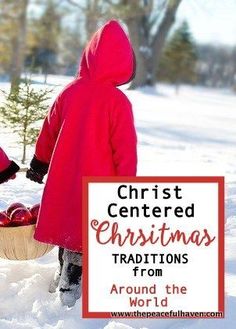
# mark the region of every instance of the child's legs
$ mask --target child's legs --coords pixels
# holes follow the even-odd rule
[[[59,283],[60,299],[63,305],[67,305],[67,306],[71,307],[75,304],[76,300],[80,298],[81,294],[81,287],[82,265],[82,254],[74,252],[64,249],[63,258],[63,266],[61,275]]]

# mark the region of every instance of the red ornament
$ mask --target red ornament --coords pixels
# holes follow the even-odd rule
[[[32,216],[30,212],[27,208],[23,207],[25,208],[21,207],[23,208],[18,208],[13,211],[10,217],[11,225],[12,226],[22,226],[32,224]]]
[[[10,220],[6,213],[4,212],[0,212],[0,227],[4,227],[9,226],[10,222]]]
[[[24,205],[24,204],[17,202],[16,203],[12,203],[8,208],[6,211],[6,212],[9,218],[11,216],[12,212],[18,208],[26,208]]]
[[[29,209],[31,213],[32,217],[32,223],[36,223],[37,220],[40,207],[40,204],[36,204]]]

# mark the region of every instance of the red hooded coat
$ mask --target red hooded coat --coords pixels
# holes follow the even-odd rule
[[[10,161],[9,159],[1,147],[0,148],[0,183],[2,183],[8,180],[9,179],[14,177],[14,175],[19,169],[18,165],[13,161]]]
[[[118,22],[111,20],[97,31],[86,48],[83,54],[77,79],[68,85],[57,98],[44,122],[36,144],[35,159],[46,164],[50,163],[48,175],[42,199],[40,212],[35,234],[35,238],[40,241],[57,245],[73,251],[82,251],[82,176],[89,176],[136,175],[137,156],[136,151],[136,134],[133,121],[132,107],[126,96],[116,87],[129,81],[133,74],[135,65],[132,48],[129,40]]]

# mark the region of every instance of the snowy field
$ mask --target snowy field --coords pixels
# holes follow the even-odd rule
[[[61,306],[58,294],[48,294],[47,288],[57,266],[56,256],[57,252],[56,247],[51,253],[35,261],[19,262],[0,260],[0,329],[34,329],[39,328],[54,329],[100,329],[145,329],[235,329],[236,317],[236,169],[236,96],[226,91],[222,91],[199,88],[183,87],[177,97],[172,87],[164,86],[159,86],[155,88],[147,88],[137,91],[126,91],[133,104],[139,143],[139,158],[138,175],[226,175],[226,217],[225,221],[226,231],[226,318],[219,320],[167,320],[117,320],[111,321],[105,320],[81,320],[81,301],[77,302],[74,308],[69,309]],[[42,191],[42,186],[32,183],[24,178],[24,173],[19,173],[16,180],[0,185],[0,207],[5,208],[7,204],[17,200],[29,205],[39,202]],[[9,130],[0,126],[0,143],[12,158],[19,162],[20,158],[20,151],[16,136]],[[51,76],[48,80],[56,95],[69,80],[68,78]],[[8,89],[9,85],[1,82],[0,89]],[[29,148],[28,159],[33,155],[33,148]],[[38,77],[37,88],[42,86]]]

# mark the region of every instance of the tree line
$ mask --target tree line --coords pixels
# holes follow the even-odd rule
[[[0,0],[0,74],[9,74],[12,87],[18,86],[21,74],[25,70],[44,74],[46,83],[48,74],[62,74],[75,75],[80,55],[85,44],[95,30],[108,19],[117,18],[124,22],[129,32],[135,52],[138,65],[135,79],[132,85],[133,88],[145,85],[152,85],[159,81],[167,81],[175,84],[177,90],[182,83],[197,83],[208,86],[235,88],[236,64],[236,48],[218,47],[211,45],[199,45],[194,41],[187,23],[184,22],[173,30],[176,14],[182,0],[137,0],[131,1],[123,0],[18,0]]]

